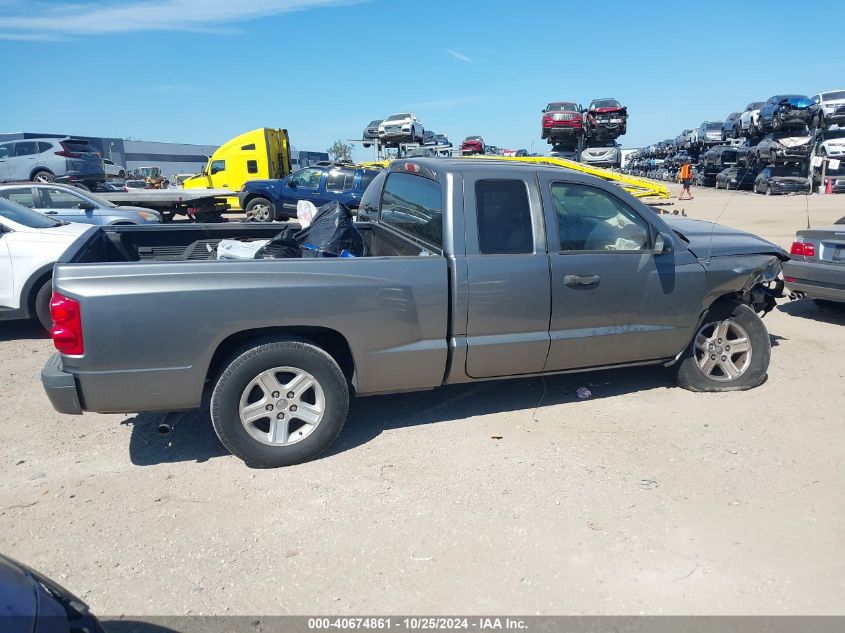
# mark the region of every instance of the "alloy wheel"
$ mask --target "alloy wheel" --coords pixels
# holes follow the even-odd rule
[[[308,437],[322,421],[326,410],[326,403],[324,391],[317,379],[311,374],[301,369],[292,367],[278,367],[261,372],[245,388],[240,399],[239,416],[245,430],[256,440],[266,445],[283,446],[294,444]]]
[[[750,337],[744,328],[732,319],[706,323],[698,332],[694,340],[696,365],[705,377],[718,382],[727,382],[735,380],[742,376],[749,368],[752,354]]]

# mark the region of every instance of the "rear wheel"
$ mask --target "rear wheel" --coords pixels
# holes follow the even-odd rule
[[[49,331],[52,327],[53,323],[50,313],[50,305],[52,294],[52,279],[47,279],[38,290],[36,294],[34,304],[36,316],[38,320],[45,329]]]
[[[50,183],[54,182],[55,177],[51,172],[44,170],[40,170],[35,172],[32,176],[31,180],[34,182],[46,183]]]
[[[349,402],[349,391],[346,379],[336,361],[323,350],[306,341],[298,339],[278,339],[257,345],[241,353],[225,369],[216,384],[211,399],[211,419],[219,439],[231,452],[252,467],[271,468],[296,464],[314,459],[335,441],[347,417]]]
[[[724,301],[711,308],[681,360],[673,367],[678,385],[692,391],[714,392],[752,389],[765,381],[770,359],[771,347],[768,333],[760,317],[747,305],[732,301]]]
[[[276,215],[274,205],[269,199],[258,197],[249,201],[244,211],[258,221],[272,221],[276,219]]]

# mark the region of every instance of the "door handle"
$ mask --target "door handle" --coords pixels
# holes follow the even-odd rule
[[[593,286],[598,284],[600,280],[599,275],[576,275],[570,274],[564,276],[564,284],[569,287],[580,287]]]
[[[48,215],[56,215],[58,212],[54,210],[45,210],[41,212]]]

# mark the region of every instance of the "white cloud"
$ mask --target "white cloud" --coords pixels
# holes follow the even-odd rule
[[[21,41],[43,42],[48,41],[61,41],[63,38],[59,36],[43,33],[8,33],[0,32],[0,40]]]
[[[9,12],[5,4],[0,4],[0,34],[6,39],[32,39],[60,35],[85,35],[147,31],[175,31],[232,32],[226,29],[232,23],[247,21],[269,16],[327,6],[354,4],[364,0],[248,0],[237,2],[230,0],[151,0],[147,2],[136,0],[126,3],[93,3],[66,5],[35,4],[30,1],[12,3],[11,7],[17,7],[17,12]]]
[[[454,58],[460,61],[467,63],[473,63],[474,60],[468,56],[460,52],[453,49],[444,49],[444,52],[448,54]]]

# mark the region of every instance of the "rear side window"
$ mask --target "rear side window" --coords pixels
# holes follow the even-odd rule
[[[35,206],[32,189],[28,187],[18,188],[8,189],[0,191],[0,196],[9,200],[30,208]]]
[[[360,181],[360,189],[365,192],[367,188],[372,181],[377,176],[378,172],[374,171],[362,171]]]
[[[258,168],[257,161],[255,160],[248,160],[246,163],[247,168],[247,172],[251,174],[255,174],[258,173]]]
[[[529,202],[526,184],[520,180],[480,180],[475,184],[479,248],[481,254],[513,254],[533,252],[533,237]]]
[[[38,143],[38,150],[40,154],[49,150],[53,147],[51,143],[41,141],[39,142]]]
[[[18,141],[15,146],[15,156],[25,156],[34,155],[39,153],[38,147],[38,143],[34,141]]]
[[[354,188],[353,187],[355,173],[353,170],[343,169],[334,169],[329,171],[327,175],[326,190],[338,192]]]
[[[422,177],[403,173],[390,173],[387,178],[381,201],[380,219],[383,224],[393,227],[439,249],[442,249],[442,200],[441,189],[438,183]]]
[[[360,221],[374,221],[378,215],[378,210],[382,187],[387,174],[386,170],[374,173],[374,177],[370,185],[365,189],[360,202],[357,218]]]
[[[12,154],[13,145],[10,142],[5,144],[0,144],[0,159],[10,157]]]

